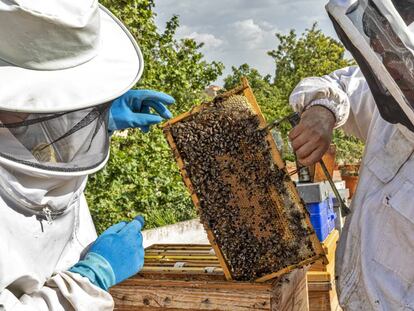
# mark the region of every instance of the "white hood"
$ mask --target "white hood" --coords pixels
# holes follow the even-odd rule
[[[0,168],[0,185],[4,192],[4,195],[13,202],[16,208],[20,208],[25,211],[34,215],[42,217],[50,222],[57,217],[66,213],[68,208],[74,201],[78,200],[84,189],[87,180],[87,176],[78,176],[72,177],[64,176],[48,175],[37,173],[31,171],[13,168],[2,165]]]
[[[345,46],[349,50],[360,67],[368,83],[382,117],[387,121],[394,124],[398,123],[403,125],[414,132],[414,34],[412,30],[414,26],[411,20],[414,15],[414,4],[408,1],[376,0],[330,0],[326,7],[339,37]]]

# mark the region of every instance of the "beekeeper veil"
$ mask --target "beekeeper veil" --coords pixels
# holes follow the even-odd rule
[[[111,102],[134,86],[141,76],[143,68],[143,58],[137,43],[121,22],[95,0],[74,1],[70,0],[54,0],[34,1],[26,0],[12,1],[0,0],[0,188],[25,205],[37,209],[47,206],[55,210],[64,208],[76,192],[80,192],[87,175],[95,172],[104,166],[109,156],[108,116]]]
[[[43,113],[29,113],[0,111],[0,139],[2,147],[0,151],[0,157],[15,163],[15,166],[26,166],[34,170],[43,171],[50,173],[79,175],[96,171],[104,163],[108,156],[109,146],[107,123],[110,104],[104,104],[96,106],[67,112]]]
[[[414,0],[331,0],[326,7],[339,37],[346,47],[352,54],[366,78],[382,117],[389,122],[401,124],[414,132],[414,4]]]

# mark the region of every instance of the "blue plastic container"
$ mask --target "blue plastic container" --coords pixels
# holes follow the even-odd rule
[[[307,209],[310,214],[310,220],[318,238],[321,242],[325,240],[329,234],[335,227],[335,223],[336,215],[333,208],[333,200],[331,196],[323,202],[314,203],[310,203],[306,204]]]

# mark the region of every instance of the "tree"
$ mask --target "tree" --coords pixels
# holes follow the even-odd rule
[[[337,69],[352,65],[353,61],[345,59],[345,49],[342,44],[324,34],[317,28],[317,24],[314,25],[299,37],[293,29],[286,35],[279,33],[275,34],[280,43],[274,51],[267,52],[275,61],[275,76],[273,84],[269,76],[264,77],[255,69],[246,64],[236,68],[232,67],[232,74],[225,78],[225,87],[228,89],[236,85],[242,76],[248,77],[253,88],[257,99],[267,120],[273,120],[282,118],[292,112],[288,102],[289,96],[297,84],[304,78],[311,76],[320,76],[328,74]],[[361,160],[363,149],[363,144],[355,138],[346,136],[342,130],[336,130],[334,136],[334,142],[337,146],[337,160],[344,162],[355,162]],[[290,127],[283,123],[281,127],[282,136],[286,137]],[[284,157],[289,160],[293,159],[292,154],[285,152]]]
[[[302,36],[298,37],[295,31],[291,30],[287,36],[277,32],[276,36],[280,42],[276,50],[267,53],[275,60],[275,78],[274,83],[276,87],[283,91],[286,99],[294,88],[303,78],[311,76],[320,76],[328,74],[337,69],[349,66],[354,63],[352,61],[345,59],[345,49],[341,43],[328,36],[324,35],[321,30],[317,28],[316,22],[311,28],[306,30]]]
[[[117,136],[112,138],[111,147],[111,155],[107,166],[97,174],[90,176],[86,191],[86,195],[97,230],[101,232],[113,223],[130,219],[141,213],[146,219],[146,229],[196,217],[195,210],[179,173],[171,152],[159,127],[155,127],[149,134],[143,134],[138,130],[130,130],[126,137]],[[138,42],[143,53],[145,61],[144,74],[136,87],[154,89],[168,93],[175,97],[176,103],[171,108],[175,115],[185,111],[203,99],[203,90],[222,73],[224,66],[218,62],[206,63],[200,50],[202,44],[190,39],[176,40],[174,36],[179,26],[179,20],[176,15],[166,24],[165,32],[159,32],[154,21],[154,0],[104,0],[100,1],[125,23]]]
[[[237,68],[233,66],[232,69],[232,74],[228,75],[224,80],[224,88],[229,90],[239,85],[242,77],[247,77],[250,85],[254,90],[259,91],[270,86],[270,82],[271,76],[269,75],[263,77],[257,69],[251,67],[246,63]]]
[[[271,75],[262,76],[258,70],[249,66],[248,64],[243,64],[237,68],[233,66],[232,69],[232,73],[224,79],[224,89],[229,90],[239,85],[242,77],[247,77],[250,85],[252,88],[263,113],[268,121],[282,117],[290,112],[290,108],[282,98],[279,89],[271,84]]]

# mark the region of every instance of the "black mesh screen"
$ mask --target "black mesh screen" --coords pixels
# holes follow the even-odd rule
[[[46,114],[20,113],[0,111],[0,135],[1,143],[0,156],[19,163],[46,170],[61,171],[77,171],[90,170],[98,166],[106,159],[109,149],[109,142],[107,126],[110,104],[103,105],[67,112]]]

